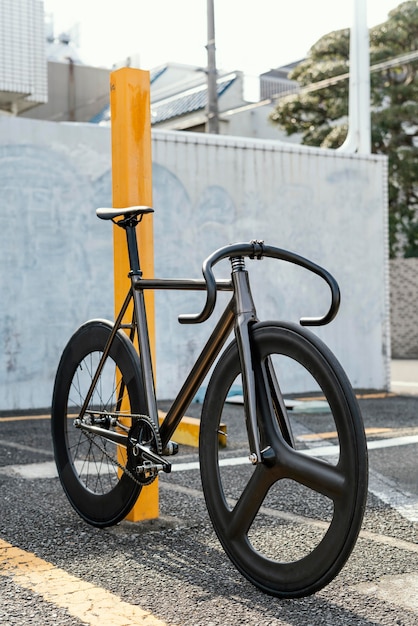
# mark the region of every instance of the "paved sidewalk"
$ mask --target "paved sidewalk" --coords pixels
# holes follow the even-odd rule
[[[391,391],[399,394],[418,395],[418,360],[407,360],[409,359],[401,360],[391,360]]]

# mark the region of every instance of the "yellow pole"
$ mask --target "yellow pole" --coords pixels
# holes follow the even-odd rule
[[[111,136],[112,150],[112,184],[113,206],[119,208],[136,205],[145,205],[152,206],[152,171],[150,105],[150,83],[149,72],[130,68],[123,68],[110,73]],[[114,299],[115,311],[118,312],[129,288],[128,272],[129,268],[125,232],[114,225],[113,233],[114,253]],[[154,277],[153,234],[153,225],[152,214],[144,216],[141,224],[137,227],[139,248],[141,252],[141,267],[144,277]],[[136,521],[155,518],[159,516],[158,479],[151,484],[143,488],[139,498],[127,518],[131,521]],[[147,311],[153,366],[155,372],[155,338],[154,297],[152,291],[147,291],[145,299]],[[132,312],[128,312],[127,317],[131,318]]]

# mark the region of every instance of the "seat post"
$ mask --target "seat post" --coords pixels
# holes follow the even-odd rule
[[[136,230],[136,226],[140,220],[135,217],[131,217],[128,219],[124,220],[123,227],[126,231],[130,269],[129,274],[133,290],[133,294],[138,340],[139,356],[141,364],[143,381],[148,415],[154,423],[157,428],[159,427],[157,406],[156,401],[150,342],[145,304],[144,293],[140,286],[142,274],[140,266]],[[122,221],[117,224],[122,226]]]
[[[127,243],[128,250],[130,271],[130,275],[134,275],[141,276],[142,274],[140,267],[137,239],[136,232],[136,226],[138,222],[136,219],[130,219],[125,227],[126,231]]]

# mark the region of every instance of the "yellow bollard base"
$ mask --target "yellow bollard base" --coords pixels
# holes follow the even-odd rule
[[[139,204],[152,206],[152,170],[150,92],[150,72],[126,67],[110,73],[111,138],[112,146],[112,195],[114,207],[125,207]],[[128,277],[129,268],[128,257],[126,250],[126,234],[114,225],[114,298],[115,314],[117,314],[130,285]],[[158,489],[158,479],[150,485],[142,489],[141,494],[127,518],[130,522],[156,518],[159,514]],[[146,278],[154,276],[153,231],[152,215],[147,215],[137,230],[141,254],[141,268]],[[146,293],[146,302],[152,356],[155,360],[154,319],[154,293]],[[131,320],[131,309],[127,314],[126,319]]]
[[[182,418],[182,419],[173,436],[173,440],[177,443],[183,445],[187,445],[193,447],[199,447],[200,419],[186,416]],[[219,432],[218,439],[220,447],[226,447],[227,443],[227,429],[225,424],[221,423],[219,427]],[[158,411],[158,414],[160,425],[166,415],[163,411]]]
[[[138,499],[128,515],[127,515],[125,519],[132,522],[137,522],[151,519],[155,519],[159,517],[159,502],[158,477],[154,482],[149,485],[143,487]]]
[[[139,498],[125,519],[131,522],[138,522],[146,520],[155,519],[159,518],[159,499],[158,478],[152,483],[142,488]],[[184,416],[174,434],[174,439],[178,444],[198,447],[199,443],[200,419]],[[220,431],[218,437],[220,447],[226,447],[227,443],[227,429],[225,424],[220,424]],[[160,424],[164,418],[165,413],[159,411],[158,413]]]

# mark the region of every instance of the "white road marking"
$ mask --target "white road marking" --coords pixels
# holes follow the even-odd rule
[[[382,501],[392,507],[406,519],[412,522],[418,522],[418,496],[405,490],[401,490],[399,484],[378,472],[370,468],[369,471],[369,484],[368,488],[370,493],[372,493]]]
[[[362,529],[359,536],[363,539],[408,552],[418,553],[418,544],[413,542]],[[326,530],[329,526],[329,523],[316,519],[277,509],[262,507],[260,510],[264,515],[278,519],[282,519],[286,521],[304,525],[309,525]],[[187,495],[193,497],[203,499],[204,497],[203,492],[193,488],[166,481],[161,481],[158,487],[168,491]],[[231,506],[234,506],[235,501],[230,500]]]
[[[15,474],[28,479],[49,478],[57,477],[56,467],[54,461],[49,462],[15,465],[0,467],[0,473],[7,474]],[[418,435],[410,435],[370,441],[366,444],[369,450],[410,445],[418,443]],[[307,456],[318,457],[330,457],[338,455],[338,446],[334,444],[323,446],[317,446],[299,451]],[[250,462],[248,456],[240,456],[236,457],[225,458],[219,461],[221,466],[234,466],[246,464]],[[178,463],[174,462],[172,466],[172,471],[187,471],[199,469],[199,461],[192,461],[190,462]]]
[[[385,439],[380,439],[368,442],[367,445],[368,449],[371,450],[390,447],[394,447],[413,444],[418,442],[418,435],[408,435],[406,436],[402,436]]]
[[[408,387],[415,388],[413,387],[418,388],[418,382],[400,381],[391,381],[391,385],[394,386]]]
[[[4,466],[0,468],[0,473],[10,476],[19,476],[26,479],[32,480],[56,478],[58,475],[54,461],[49,462]]]
[[[405,609],[414,612],[418,612],[418,574],[414,573],[392,576],[383,576],[377,582],[363,583],[349,587],[348,589],[365,595]]]
[[[396,510],[406,519],[413,522],[418,522],[418,495],[400,489],[394,481],[371,469],[369,473],[369,491],[382,501]],[[21,477],[30,480],[58,478],[56,467],[53,461],[41,463],[22,464],[0,467],[0,473],[4,475]],[[368,449],[372,450],[418,444],[418,435],[411,435],[373,440],[368,442]],[[317,457],[334,457],[338,455],[338,445],[333,445],[317,446],[301,451],[308,456]],[[199,470],[199,461],[190,461],[188,462],[174,462],[172,466],[172,472],[179,472]],[[249,465],[248,456],[238,456],[220,460],[220,465],[227,466]]]

